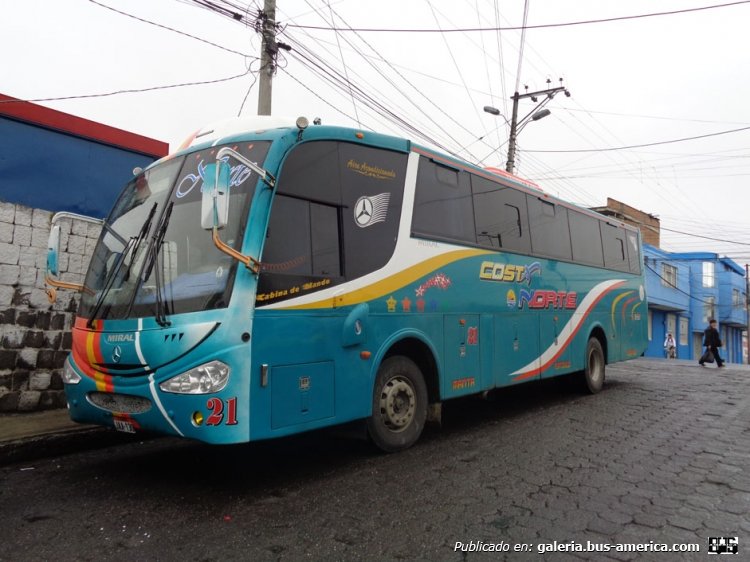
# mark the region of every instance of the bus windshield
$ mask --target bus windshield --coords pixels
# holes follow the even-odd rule
[[[126,185],[105,224],[94,252],[85,281],[79,315],[90,320],[156,316],[157,321],[166,315],[226,307],[230,298],[237,262],[214,246],[210,232],[202,229],[200,222],[201,195],[205,166],[213,161],[219,146],[171,159],[140,174]],[[248,167],[231,160],[230,213],[228,224],[221,234],[224,241],[235,249],[240,249],[257,178]],[[270,142],[257,142],[240,146],[231,146],[252,161],[263,164]]]

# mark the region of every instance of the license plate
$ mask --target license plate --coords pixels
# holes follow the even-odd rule
[[[119,420],[115,419],[114,422],[115,429],[118,431],[128,433],[135,433],[135,429],[132,423],[127,421]]]

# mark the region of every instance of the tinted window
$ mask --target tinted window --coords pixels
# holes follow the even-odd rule
[[[632,273],[641,274],[641,261],[639,248],[638,237],[636,233],[628,231],[626,234],[628,243],[628,252],[629,268]]]
[[[525,194],[511,188],[472,174],[471,181],[476,234],[476,240],[479,245],[505,249],[521,252],[529,252],[531,248]]]
[[[527,197],[531,237],[532,249],[535,254],[560,259],[571,260],[571,248],[570,233],[568,227],[567,209],[542,200],[537,196],[528,195]]]
[[[277,195],[273,202],[273,207],[269,222],[263,254],[263,269],[268,272],[304,275],[312,275],[312,253],[310,229],[310,202],[281,195]]]
[[[473,209],[469,174],[440,164],[421,156],[418,171],[412,228],[415,234],[476,244]]]
[[[322,141],[306,143],[294,149],[283,164],[283,181],[279,181],[278,192],[296,197],[323,202],[337,206],[341,204],[340,174],[339,155],[339,143],[331,141]]]
[[[262,261],[257,300],[263,304],[298,296],[367,274],[385,265],[392,255],[396,242],[401,211],[407,155],[360,145],[328,141],[305,143],[295,147],[282,166],[271,211]]]
[[[629,271],[629,267],[625,239],[625,230],[602,221],[601,226],[601,230],[604,252],[605,267],[622,271]]]
[[[602,244],[599,223],[601,222],[596,218],[570,209],[568,213],[573,257],[574,261],[585,264],[602,267],[604,263]]]
[[[403,195],[404,179],[408,155],[349,143],[340,143],[339,166],[341,177],[342,220],[345,258],[344,263],[344,273],[347,279],[352,279],[374,271],[387,263],[394,251],[397,238]]]
[[[311,246],[312,262],[312,275],[329,276],[341,276],[341,270],[338,211],[336,207],[318,204],[310,203]]]

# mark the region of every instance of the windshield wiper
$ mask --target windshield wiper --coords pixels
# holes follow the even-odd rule
[[[139,247],[150,227],[158,204],[155,201],[140,230],[138,235],[129,239],[119,258],[112,268],[105,279],[103,288],[92,311],[87,324],[88,329],[93,327],[93,322],[101,308],[105,299],[111,288],[122,265],[131,253],[133,257],[125,275],[129,275],[130,269],[135,258]],[[118,235],[117,239],[122,240]]]
[[[172,324],[166,317],[166,308],[162,293],[163,289],[161,275],[161,269],[159,265],[159,257],[165,234],[170,220],[174,202],[170,201],[162,217],[159,225],[152,236],[152,242],[149,248],[148,259],[147,263],[143,271],[141,283],[145,282],[149,277],[152,271],[154,272],[155,292],[155,301],[156,307],[155,316],[155,320],[160,326],[165,327]],[[130,302],[132,307],[133,301]]]

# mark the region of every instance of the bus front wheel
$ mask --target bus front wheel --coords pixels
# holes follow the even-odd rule
[[[379,368],[374,388],[372,406],[372,414],[367,421],[368,433],[374,444],[380,449],[386,452],[395,452],[406,449],[415,443],[420,436],[425,424],[427,409],[427,390],[421,371],[412,360],[401,356],[394,356],[385,360]]]
[[[598,393],[602,389],[605,378],[605,361],[603,349],[599,340],[595,337],[591,337],[588,341],[586,349],[585,364],[585,368],[583,372],[581,381],[583,389],[589,393],[594,394]]]

